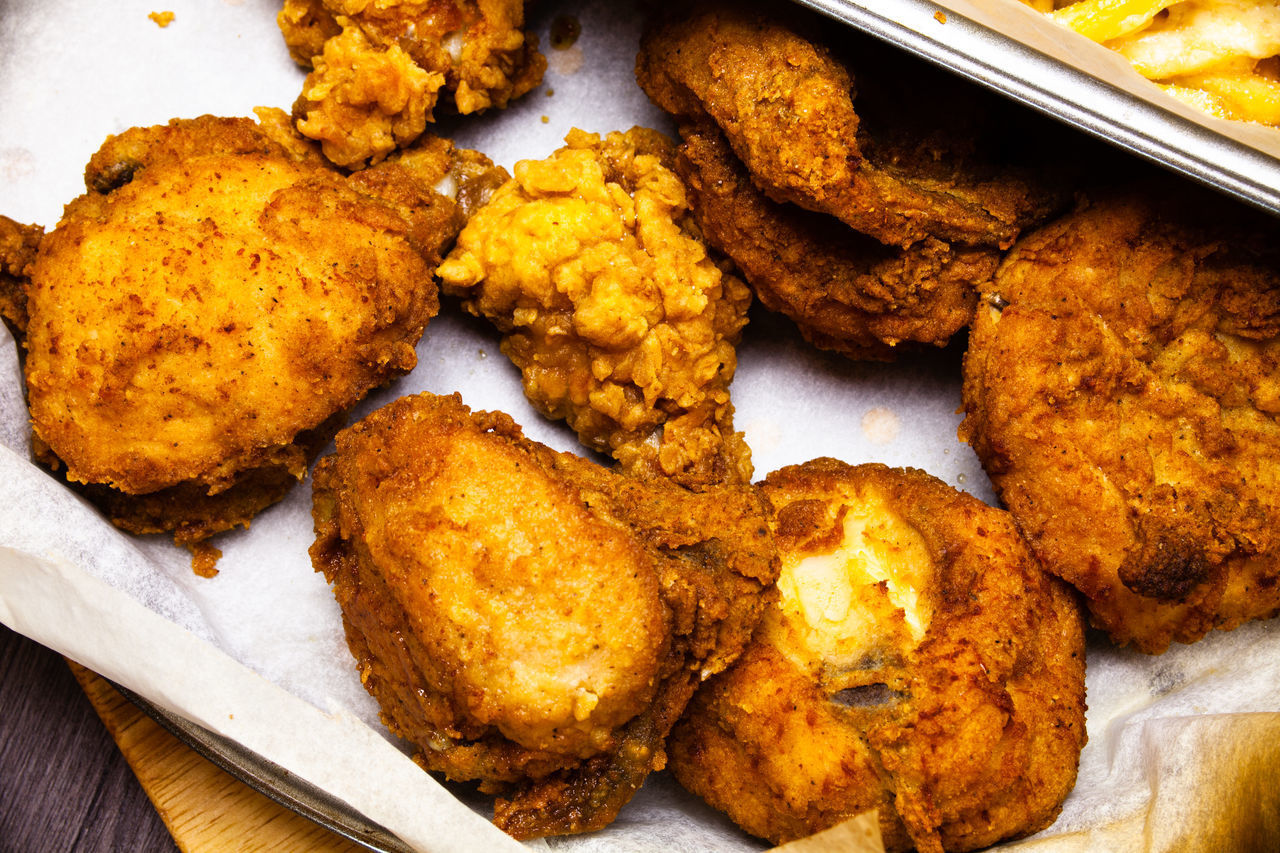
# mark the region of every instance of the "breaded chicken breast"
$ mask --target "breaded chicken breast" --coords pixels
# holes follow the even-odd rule
[[[791,4],[720,2],[676,5],[645,32],[637,62],[637,80],[656,105],[685,121],[709,120],[719,127],[759,188],[773,198],[832,216],[888,245],[905,246],[929,237],[969,245],[1008,246],[1024,227],[1051,212],[1057,200],[1039,182],[1002,164],[994,137],[981,141],[984,119],[979,102],[955,80],[883,50],[859,43],[857,55],[839,57],[809,34],[821,27]]]
[[[320,461],[315,472],[313,563],[332,582],[362,682],[379,702],[387,727],[416,746],[419,764],[457,780],[478,780],[485,792],[499,793],[494,822],[517,838],[590,831],[608,824],[651,771],[665,765],[664,739],[700,681],[728,665],[748,641],[778,569],[761,497],[749,487],[717,486],[699,495],[663,482],[643,483],[527,440],[511,419],[502,413],[471,412],[458,398],[425,394],[399,399],[337,435],[337,453]]]
[[[293,109],[298,129],[306,136],[321,142],[324,154],[337,165],[355,168],[380,161],[395,149],[408,146],[423,133],[443,92],[453,97],[447,104],[461,114],[477,113],[494,106],[500,108],[539,85],[546,66],[533,33],[524,31],[524,0],[378,0],[285,0],[277,21],[294,60],[310,71]]]
[[[637,128],[603,137],[573,130],[562,148],[544,160],[518,162],[514,176],[472,218],[438,271],[444,292],[462,297],[465,310],[491,320],[503,334],[502,349],[521,370],[525,395],[548,417],[565,419],[588,448],[615,456],[626,471],[638,476],[670,478],[692,489],[723,482],[749,483],[751,475],[750,453],[740,433],[733,431],[729,386],[736,368],[736,344],[747,321],[750,292],[740,279],[723,271],[708,254],[689,217],[686,190],[672,169],[672,144],[658,132]]]
[[[262,111],[263,124],[248,119],[204,117],[129,131],[108,139],[86,168],[87,193],[71,202],[26,269],[25,376],[36,452],[96,500],[119,526],[134,532],[172,531],[178,542],[193,546],[219,531],[247,522],[305,475],[309,461],[338,426],[341,414],[369,391],[416,364],[415,345],[439,305],[431,271],[463,223],[457,204],[432,189],[449,178],[455,159],[474,172],[473,158],[456,158],[449,143],[432,139],[405,159],[348,178],[332,169],[313,146],[293,133],[282,111]],[[216,550],[200,549],[199,568],[208,568]]]
[[[1016,245],[979,305],[964,365],[964,438],[974,446],[1000,495],[1045,565],[1084,592],[1094,622],[1116,640],[1150,653],[1280,612],[1280,283],[1280,226],[1186,187],[1163,191],[1144,187],[1100,196],[1070,215],[1029,235]]]
[[[1043,572],[1009,516],[920,472],[820,459],[772,473],[761,486],[774,511],[772,526],[782,564],[778,599],[767,611],[751,643],[734,665],[702,686],[670,740],[671,768],[679,781],[753,834],[777,843],[805,836],[877,808],[885,846],[888,851],[966,851],[1038,830],[1051,822],[1074,783],[1080,750],[1085,742],[1083,626],[1079,609],[1067,585]]]

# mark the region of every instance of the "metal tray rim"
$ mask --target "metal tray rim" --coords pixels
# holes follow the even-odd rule
[[[384,827],[369,820],[348,804],[238,743],[208,730],[160,707],[118,683],[108,681],[112,686],[160,726],[196,752],[241,782],[286,808],[375,853],[414,853],[413,849]]]
[[[805,6],[869,34],[1114,145],[1274,214],[1280,215],[1280,159],[1223,134],[1070,65],[929,0],[795,0]],[[935,21],[938,13],[945,15],[945,26],[914,28],[907,21]]]

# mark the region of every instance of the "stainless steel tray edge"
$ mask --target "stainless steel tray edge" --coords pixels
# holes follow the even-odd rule
[[[159,725],[203,757],[245,784],[284,807],[309,819],[337,834],[376,853],[415,853],[389,830],[369,820],[347,804],[243,746],[163,709],[115,682],[108,683]]]
[[[1280,214],[1280,159],[1215,131],[1044,54],[1008,36],[926,0],[796,0],[802,4],[863,31],[1151,161],[1158,163],[1274,214]]]

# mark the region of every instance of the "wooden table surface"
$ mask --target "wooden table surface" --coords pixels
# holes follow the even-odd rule
[[[0,851],[172,851],[178,848],[63,658],[0,624]]]
[[[55,653],[0,625],[0,853],[93,853],[97,851],[224,853],[262,850],[283,853],[358,853],[362,848],[289,811],[238,782],[180,743],[94,674],[73,665]]]

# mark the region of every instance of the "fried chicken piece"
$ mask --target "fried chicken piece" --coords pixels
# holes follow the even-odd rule
[[[750,292],[742,282],[716,265],[692,228],[684,187],[671,169],[672,143],[655,131],[637,128],[605,137],[574,130],[562,148],[543,161],[521,161],[510,181],[471,219],[438,272],[445,293],[462,296],[465,310],[490,319],[504,335],[502,349],[521,370],[526,396],[548,417],[565,419],[587,447],[613,455],[627,472],[643,477],[667,477],[694,489],[720,482],[748,483],[751,475],[750,455],[741,434],[733,431],[729,385],[736,367],[735,347],[747,320]]]
[[[106,141],[85,170],[87,193],[68,204],[60,224],[41,241],[26,290],[25,373],[36,453],[82,485],[120,527],[138,533],[170,531],[197,554],[197,569],[209,569],[217,551],[198,544],[220,530],[243,524],[304,476],[309,462],[340,424],[341,414],[371,390],[415,365],[415,344],[439,305],[430,271],[463,223],[456,204],[431,188],[451,181],[453,154],[450,144],[431,139],[402,163],[390,162],[348,178],[333,170],[311,144],[294,135],[284,112],[263,110],[261,125],[249,119],[205,117],[127,131]]]
[[[1094,622],[1116,640],[1149,653],[1280,612],[1280,360],[1280,232],[1275,223],[1180,186],[1175,193],[1149,188],[1106,195],[1023,239],[1010,254],[978,309],[965,361],[963,438],[974,446],[999,493],[1046,566],[1085,593]]]
[[[277,20],[295,62],[312,70],[293,109],[299,131],[321,142],[324,154],[337,165],[356,168],[379,161],[397,148],[407,146],[423,133],[442,91],[452,94],[452,105],[461,115],[502,107],[540,84],[547,62],[537,50],[537,36],[524,30],[524,0],[381,0],[286,0]]]
[[[0,214],[0,317],[20,335],[27,324],[26,289],[29,276],[28,269],[34,261],[44,230],[39,225],[24,225]]]
[[[528,440],[508,415],[470,411],[458,398],[426,394],[399,399],[337,435],[337,452],[316,465],[312,562],[332,582],[363,684],[379,702],[387,727],[416,746],[419,764],[457,780],[479,780],[483,791],[499,794],[494,822],[518,839],[589,831],[608,825],[650,772],[665,765],[664,739],[700,681],[727,666],[749,640],[778,569],[762,500],[750,487],[720,486],[698,495],[664,482],[643,483]]]
[[[670,738],[671,769],[681,783],[749,831],[776,843],[804,836],[877,808],[886,850],[964,851],[1037,830],[1051,823],[1074,782],[1085,730],[1083,625],[1079,608],[1065,584],[1043,572],[1009,516],[919,471],[820,459],[772,473],[761,486],[774,511],[772,527],[782,564],[777,602],[769,607],[751,643],[734,665],[702,687]]]
[[[887,244],[903,247],[930,237],[969,245],[1008,247],[1022,228],[1052,212],[1059,200],[1036,179],[1003,165],[998,136],[978,133],[988,125],[975,93],[944,74],[869,44],[857,44],[847,63],[807,34],[819,28],[791,4],[778,11],[766,4],[703,3],[663,18],[645,32],[637,62],[637,80],[656,105],[686,121],[710,120],[720,127],[759,188],[772,198],[831,215]]]
[[[891,360],[903,345],[943,346],[971,320],[980,285],[990,282],[1001,253],[991,248],[954,246],[930,236],[905,249],[885,245],[856,232],[834,218],[770,200],[755,185],[714,124],[682,125],[676,167],[687,188],[693,214],[707,242],[725,253],[740,270],[763,305],[792,319],[806,339],[818,347],[859,359]]]

